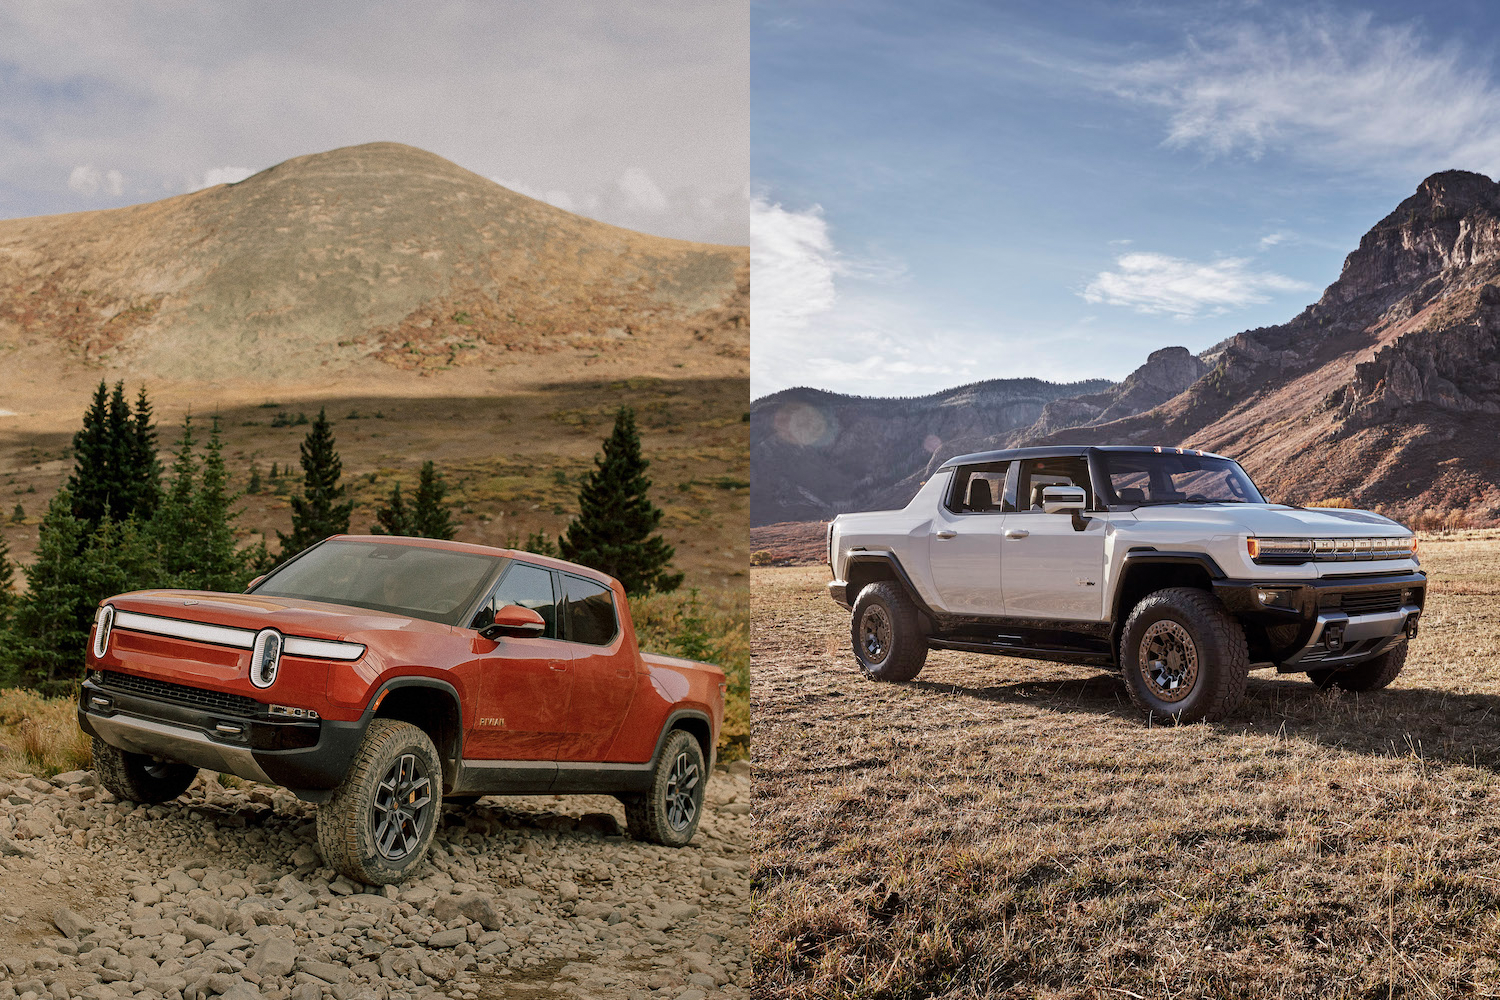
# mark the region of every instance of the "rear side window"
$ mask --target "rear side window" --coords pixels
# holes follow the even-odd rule
[[[475,627],[483,627],[493,621],[494,613],[507,605],[517,605],[536,611],[546,623],[545,638],[557,638],[557,602],[554,590],[554,574],[549,570],[530,564],[515,562],[505,573],[485,607],[481,609]]]
[[[565,574],[562,578],[565,592],[566,622],[566,640],[591,645],[608,645],[618,633],[618,623],[612,590],[595,582]]]
[[[956,469],[947,504],[948,509],[955,513],[997,513],[1014,508],[1004,505],[1006,477],[1010,462],[1000,462],[962,466]]]
[[[1018,508],[1022,511],[1042,511],[1042,490],[1048,486],[1077,486],[1084,489],[1086,496],[1092,496],[1089,479],[1087,461],[1083,456],[1026,460],[1020,463],[1016,495]]]

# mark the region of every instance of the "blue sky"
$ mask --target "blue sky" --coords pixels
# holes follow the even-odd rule
[[[705,4],[692,0],[655,0],[646,6],[615,0],[539,4],[526,0],[435,0],[429,3],[266,0],[254,3],[164,4],[147,0],[17,0],[0,5],[0,219],[95,209],[153,200],[244,177],[289,158],[368,141],[398,141],[425,148],[515,190],[617,225],[668,236],[743,245],[747,240],[749,73],[747,0]]]
[[[804,384],[866,395],[909,395],[983,378],[1036,376],[1057,380],[1125,376],[1155,348],[1181,344],[1196,352],[1244,329],[1284,322],[1319,296],[1363,234],[1434,171],[1460,167],[1500,177],[1500,10],[1480,4],[1377,5],[929,2],[755,2],[751,5],[752,395]]]

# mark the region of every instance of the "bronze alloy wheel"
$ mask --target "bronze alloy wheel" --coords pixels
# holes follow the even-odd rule
[[[375,843],[382,856],[391,861],[401,861],[421,845],[432,802],[432,784],[416,755],[408,753],[398,756],[377,786],[371,812],[371,819]]]
[[[870,662],[879,663],[885,659],[892,643],[892,630],[890,620],[885,608],[879,604],[872,603],[865,609],[860,621],[860,641],[863,651]]]
[[[1139,663],[1140,671],[1152,694],[1166,702],[1175,703],[1187,697],[1192,691],[1197,679],[1199,666],[1197,648],[1187,629],[1173,619],[1162,619],[1151,624],[1141,637]]]

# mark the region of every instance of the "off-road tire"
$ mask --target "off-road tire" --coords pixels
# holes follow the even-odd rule
[[[400,882],[423,861],[438,827],[442,804],[442,771],[437,751],[428,735],[412,724],[390,719],[373,719],[351,765],[329,800],[318,806],[316,826],[319,844],[326,864],[349,879],[373,886]],[[426,782],[427,804],[418,811],[413,822],[403,825],[411,834],[400,838],[396,848],[403,851],[398,858],[387,857],[380,849],[376,837],[378,817],[377,794],[382,794],[381,805],[389,802],[389,793],[381,789],[408,754],[415,769]],[[401,798],[422,793],[412,791]]]
[[[1385,688],[1395,680],[1404,667],[1410,642],[1402,642],[1392,649],[1372,659],[1348,668],[1309,670],[1308,675],[1310,680],[1320,688],[1325,689],[1333,685],[1350,692],[1370,692]]]
[[[1134,607],[1124,626],[1120,642],[1120,659],[1125,685],[1133,703],[1145,713],[1186,723],[1223,720],[1244,700],[1249,668],[1248,647],[1242,627],[1210,592],[1189,588],[1169,588],[1149,594]],[[1174,623],[1157,630],[1166,637],[1190,640],[1194,657],[1194,675],[1187,691],[1173,700],[1158,693],[1158,685],[1149,678],[1150,666],[1143,672],[1142,657],[1147,641],[1151,641],[1152,627],[1162,622]]]
[[[175,762],[157,760],[149,756],[120,750],[94,736],[93,741],[93,767],[100,784],[118,798],[145,804],[161,803],[176,798],[188,789],[196,777],[199,769],[191,765]]]
[[[628,831],[633,838],[672,847],[682,847],[689,843],[696,833],[703,813],[704,791],[708,777],[701,748],[696,738],[686,731],[676,730],[669,735],[653,768],[651,788],[647,793],[618,796],[625,810]],[[682,788],[684,772],[692,782],[691,788]]]
[[[851,641],[855,658],[865,676],[878,681],[904,682],[914,679],[924,666],[928,651],[927,638],[922,628],[920,612],[905,590],[894,581],[879,581],[867,585],[860,591],[853,605],[851,619]],[[886,627],[882,638],[881,619]]]

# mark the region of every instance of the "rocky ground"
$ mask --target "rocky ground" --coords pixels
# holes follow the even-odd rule
[[[464,810],[449,808],[428,861],[405,884],[376,890],[348,883],[322,864],[314,830],[315,808],[281,790],[253,784],[227,788],[206,772],[181,800],[149,807],[116,800],[84,770],[43,778],[0,771],[0,999],[197,1000],[416,998],[496,996],[697,1000],[747,995],[751,978],[746,939],[750,908],[749,767],[738,761],[714,774],[702,827],[690,847],[674,851],[623,836],[623,812],[612,797],[488,798]]]

